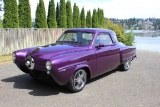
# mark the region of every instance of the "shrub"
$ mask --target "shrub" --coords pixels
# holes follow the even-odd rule
[[[104,27],[108,29],[112,30],[116,33],[118,40],[126,45],[131,46],[132,46],[134,41],[134,36],[132,31],[129,35],[126,35],[125,30],[121,25],[115,24],[108,19],[105,19],[105,26]]]

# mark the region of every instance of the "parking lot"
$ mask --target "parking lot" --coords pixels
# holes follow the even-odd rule
[[[0,107],[32,107],[30,106],[39,107],[160,107],[160,53],[156,52],[142,51],[137,51],[137,57],[132,63],[130,70],[126,72],[114,71],[105,74],[89,81],[85,88],[81,92],[77,93],[71,93],[63,87],[53,83],[44,81],[45,82],[36,81],[32,79],[29,75],[25,74],[18,69],[15,64],[11,64],[0,66]]]

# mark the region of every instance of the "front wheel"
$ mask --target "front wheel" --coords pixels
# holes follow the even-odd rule
[[[72,75],[67,85],[66,86],[70,91],[74,92],[78,92],[82,90],[85,86],[87,81],[87,74],[85,70],[81,69],[79,70]]]
[[[120,69],[123,71],[127,71],[130,67],[131,63],[131,60],[127,59],[129,60],[126,60],[126,62],[124,64],[120,65]]]

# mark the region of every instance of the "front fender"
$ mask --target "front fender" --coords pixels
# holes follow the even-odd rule
[[[90,73],[90,77],[91,76],[91,72],[89,71],[91,71],[90,67],[87,62],[84,62],[80,64],[75,67],[74,71],[76,71],[82,68],[88,68],[90,70],[85,72]]]
[[[59,68],[57,69],[59,70],[54,69],[52,73],[51,71],[51,75],[54,79],[59,85],[66,85],[70,79],[71,77],[78,69],[85,68],[87,67],[89,70],[90,68],[87,62],[88,61],[83,61],[85,62],[81,62],[73,64],[72,64]],[[89,72],[91,75],[90,71]]]
[[[31,52],[37,48],[35,47],[31,48],[29,48],[18,50],[14,52],[16,55],[16,59],[14,63],[18,66],[19,69],[25,73],[28,73],[28,70],[25,65],[25,59],[27,55]]]

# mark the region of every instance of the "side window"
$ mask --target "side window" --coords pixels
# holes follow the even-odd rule
[[[107,34],[99,34],[96,39],[94,45],[95,43],[95,47],[96,46],[101,43],[105,45],[109,45],[113,44],[113,43],[109,35]]]

